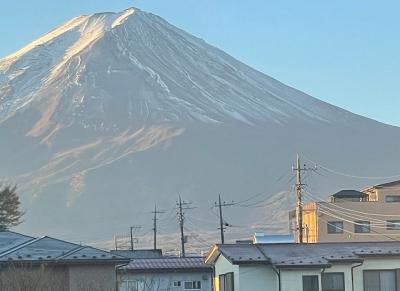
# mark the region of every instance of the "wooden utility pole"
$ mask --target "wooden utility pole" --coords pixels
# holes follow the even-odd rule
[[[193,208],[188,206],[192,204],[189,202],[182,201],[181,196],[179,196],[179,201],[177,204],[177,205],[179,209],[178,214],[178,218],[180,227],[181,237],[181,257],[185,257],[185,244],[186,240],[184,234],[184,210],[192,209]]]
[[[295,186],[296,192],[296,201],[297,199],[296,207],[297,225],[298,237],[297,239],[299,243],[303,243],[304,241],[304,234],[303,213],[303,186],[306,185],[302,183],[302,175],[301,177],[302,172],[311,170],[315,170],[316,169],[307,168],[305,164],[302,168],[300,163],[300,159],[299,154],[297,154],[296,165],[293,169],[293,170],[296,174],[296,182]]]
[[[219,199],[218,203],[219,204],[215,203],[215,206],[218,206],[219,210],[220,229],[221,242],[223,245],[225,241],[224,236],[225,224],[223,219],[222,208],[227,206],[231,206],[235,204],[233,203],[226,203],[225,200],[222,204],[221,199],[221,195],[219,195]]]
[[[156,250],[157,248],[157,218],[157,214],[165,213],[163,212],[165,211],[161,211],[157,210],[157,207],[156,204],[153,213],[154,214],[153,221],[153,249]]]
[[[142,226],[137,226],[137,225],[135,226],[131,226],[130,229],[130,248],[133,253],[134,250],[134,240],[133,233],[142,228]],[[136,241],[137,243],[137,240],[135,237]]]

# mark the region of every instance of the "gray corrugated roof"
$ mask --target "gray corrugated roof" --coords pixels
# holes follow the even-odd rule
[[[362,192],[355,190],[342,190],[332,195],[333,197],[338,198],[361,198],[365,196],[366,194]]]
[[[158,258],[162,257],[162,250],[160,249],[152,250],[154,249],[139,249],[137,250],[111,250],[111,253],[114,254],[125,257],[133,259],[134,258],[138,259],[151,258]]]
[[[27,242],[34,239],[33,237],[28,236],[14,232],[10,231],[0,231],[0,253],[2,253],[12,248]]]
[[[211,267],[204,262],[204,258],[198,257],[184,257],[186,258],[178,257],[162,257],[164,258],[142,259],[132,259],[128,265],[120,267],[124,270],[140,271],[147,270],[149,271],[154,270],[172,270],[170,271],[179,270],[201,270],[212,271]]]
[[[398,181],[387,182],[389,183],[384,183],[373,186],[374,187],[382,188],[387,187],[395,186],[400,184],[400,180],[396,180]]]
[[[77,263],[85,261],[98,262],[117,262],[124,263],[129,261],[128,259],[102,250],[87,246],[83,246],[68,242],[49,237],[35,238],[30,237],[24,238],[24,236],[11,232],[6,231],[0,233],[0,246],[2,246],[0,254],[0,262],[11,262],[15,261],[22,262],[42,262],[73,263]]]
[[[282,268],[287,267],[316,266],[327,266],[334,262],[350,262],[359,261],[368,256],[400,256],[400,242],[372,242],[370,243],[328,243],[306,244],[263,244],[245,245],[241,244],[227,245],[217,245],[218,251],[234,264],[272,264]]]

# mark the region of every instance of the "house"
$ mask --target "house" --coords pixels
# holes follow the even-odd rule
[[[193,290],[212,291],[212,267],[204,263],[204,258],[200,257],[163,257],[161,258],[134,259],[127,265],[122,266],[118,268],[118,283],[120,291],[124,291],[171,290],[175,291],[186,290]]]
[[[345,243],[331,243],[297,244],[290,243],[276,244],[233,244],[215,245],[210,251],[205,261],[214,267],[214,291],[353,291],[397,291],[400,284],[400,242],[347,242]]]
[[[116,265],[129,263],[129,259],[112,254],[108,252],[88,246],[80,245],[53,238],[47,236],[36,238],[10,231],[0,231],[0,290],[10,291],[13,290],[20,290],[21,286],[27,285],[31,291],[51,291],[55,290],[66,291],[84,291],[88,290],[105,291],[116,290]]]
[[[311,243],[322,242],[356,242],[400,240],[400,181],[377,185],[366,189],[362,191],[350,190],[343,190],[329,197],[328,202],[313,202],[305,203],[303,207],[303,242]],[[299,236],[298,229],[297,214],[294,209],[289,215],[290,225],[296,238]]]

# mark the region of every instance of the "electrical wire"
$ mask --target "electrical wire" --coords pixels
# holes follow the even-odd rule
[[[339,209],[345,210],[351,212],[365,215],[370,216],[390,217],[400,217],[400,215],[394,214],[393,215],[387,214],[369,213],[364,212],[351,209],[341,206],[338,205],[334,203],[331,203],[330,205]],[[322,198],[307,191],[304,191],[305,196],[307,196],[314,200],[315,200],[318,202],[323,202],[327,203]]]
[[[362,176],[354,175],[346,173],[341,172],[330,168],[319,163],[315,162],[307,157],[306,157],[303,155],[304,158],[315,165],[315,166],[333,174],[346,177],[360,179],[380,180],[388,179],[399,178],[400,176],[400,174],[393,175],[389,176]]]

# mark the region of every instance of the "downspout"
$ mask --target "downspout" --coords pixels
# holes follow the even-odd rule
[[[277,269],[276,266],[275,266],[272,264],[271,263],[273,271],[277,274],[278,278],[278,291],[281,291],[281,276],[280,269]]]
[[[351,275],[352,287],[352,291],[356,290],[355,289],[354,282],[354,272],[353,272],[356,267],[359,267],[363,265],[363,262],[362,262],[357,265],[352,266],[351,269]]]

